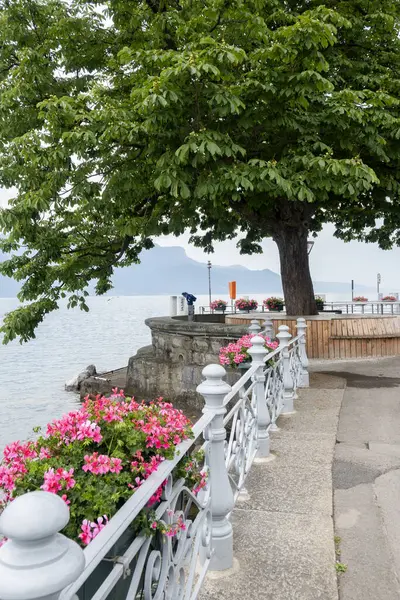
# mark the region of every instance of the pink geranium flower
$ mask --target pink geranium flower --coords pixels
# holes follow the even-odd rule
[[[173,456],[176,446],[192,435],[191,424],[182,412],[161,398],[152,403],[138,402],[133,398],[126,398],[122,390],[113,390],[112,396],[108,398],[101,396],[87,397],[79,410],[72,411],[49,423],[43,435],[35,442],[14,442],[6,447],[0,465],[0,511],[19,495],[34,489],[41,489],[58,495],[70,509],[70,521],[64,533],[86,545],[98,535],[123,502],[145,484],[147,479],[157,470],[163,461]],[[165,480],[148,499],[146,506],[138,518],[138,527],[147,521],[149,530],[164,532],[161,522],[154,518],[154,509],[160,504],[166,484]],[[206,484],[197,462],[194,458],[189,461],[190,467],[184,472],[189,488],[195,494]],[[176,535],[186,527],[183,519],[178,516],[165,528],[165,535]],[[98,509],[108,515],[97,516]],[[87,516],[82,522],[82,514]]]
[[[101,530],[105,528],[108,522],[108,517],[104,515],[104,516],[98,518],[92,522],[86,519],[82,522],[81,528],[81,532],[79,536],[84,545],[88,545],[92,539],[93,539],[99,534]]]
[[[231,343],[224,347],[221,347],[219,357],[220,364],[230,366],[235,368],[240,364],[252,361],[251,360],[251,356],[248,352],[248,350],[252,345],[252,339],[255,334],[248,334],[241,337],[237,342]],[[277,349],[279,345],[278,341],[273,341],[268,337],[261,334],[261,337],[265,340],[264,347],[269,353]]]

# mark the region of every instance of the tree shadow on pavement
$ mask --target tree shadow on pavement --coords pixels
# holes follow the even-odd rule
[[[365,389],[374,388],[392,388],[400,386],[400,377],[386,377],[382,375],[367,375],[359,373],[340,371],[320,371],[321,374],[340,377],[346,379],[347,387],[354,388],[361,388]]]

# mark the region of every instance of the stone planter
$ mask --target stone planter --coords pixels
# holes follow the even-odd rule
[[[196,392],[197,387],[203,380],[202,371],[206,364],[219,363],[219,349],[247,333],[247,325],[227,326],[221,321],[226,319],[228,315],[209,314],[196,316],[195,322],[167,317],[155,317],[145,321],[152,333],[152,345],[139,350],[136,356],[130,358],[127,373],[126,389],[133,391],[137,397],[151,400],[161,396],[183,407],[188,405],[200,411],[204,408],[204,398]],[[233,380],[228,382],[233,385],[236,380],[233,374]],[[199,316],[204,320],[197,321]],[[236,378],[239,373],[235,370]]]

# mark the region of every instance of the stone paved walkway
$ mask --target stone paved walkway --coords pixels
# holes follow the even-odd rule
[[[371,361],[332,363],[328,365],[318,365],[315,369],[346,379],[346,388],[341,409],[333,469],[335,525],[336,535],[340,537],[341,562],[347,566],[347,571],[339,577],[340,600],[399,600],[400,596],[400,358]]]
[[[400,600],[400,361],[400,358],[313,364],[310,389],[301,391],[296,405],[298,413],[280,419],[281,432],[272,435],[272,448],[277,458],[272,462],[253,466],[247,485],[248,498],[236,507],[233,514],[235,565],[230,573],[209,575],[200,600],[257,600]],[[336,576],[335,563],[336,559],[348,568],[346,572]],[[334,536],[340,556],[335,557]],[[332,492],[334,499],[334,516],[333,520]]]
[[[290,416],[280,417],[278,423],[281,430],[271,436],[271,446],[276,458],[273,462],[253,465],[246,486],[249,496],[235,508],[233,515],[235,565],[231,572],[220,574],[209,574],[201,595],[201,600],[243,600],[338,600],[335,564],[334,537],[332,513],[332,466],[339,412],[344,394],[344,379],[318,374],[312,377],[312,387],[307,390],[302,390],[296,404],[297,412]]]

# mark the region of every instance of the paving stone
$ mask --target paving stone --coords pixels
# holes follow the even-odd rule
[[[386,535],[382,528],[382,521],[380,511],[375,501],[373,484],[362,484],[349,489],[335,491],[334,501],[335,507],[335,534],[340,537],[341,562],[347,565],[347,571],[339,577],[340,596],[341,600],[398,600],[400,596],[400,587],[393,566],[393,561]]]
[[[333,535],[333,524],[330,516],[274,513],[244,510],[234,510],[234,552],[239,566],[226,578],[207,578],[199,600],[274,600],[337,600],[338,596],[335,569],[335,560],[332,543]]]
[[[308,461],[302,463],[298,461],[289,466],[282,466],[278,458],[267,465],[253,465],[250,473],[246,482],[246,488],[249,494],[249,500],[241,504],[242,508],[246,508],[250,510],[265,510],[275,512],[288,512],[308,514],[315,513],[332,514],[332,493],[331,464],[318,464],[310,465]]]
[[[383,526],[389,545],[391,555],[394,561],[394,567],[398,577],[400,573],[400,521],[399,517],[400,481],[400,470],[394,470],[381,476],[375,481],[374,488],[374,492],[376,497],[376,501],[381,513],[383,522]]]

